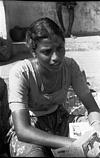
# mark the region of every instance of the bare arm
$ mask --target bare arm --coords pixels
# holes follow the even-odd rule
[[[53,135],[41,130],[36,128],[32,126],[31,127],[29,112],[25,109],[21,109],[23,110],[18,110],[13,112],[12,115],[13,120],[16,132],[19,140],[22,141],[29,143],[35,143],[39,145],[48,146],[52,148],[57,148],[65,146],[67,147],[67,146],[69,147],[74,139],[70,139],[65,137]]]
[[[100,121],[100,110],[91,92],[90,91],[89,87],[87,86],[86,79],[82,72],[81,71],[79,66],[76,62],[75,60],[72,60],[71,66],[72,80],[72,84],[73,88],[80,99],[86,108],[88,112],[89,116],[88,114],[88,117],[90,124],[95,120],[96,120]],[[100,128],[100,124],[98,127]]]
[[[96,130],[100,132],[100,110],[94,98],[91,93],[92,92],[89,93],[81,99],[86,108],[87,108],[89,115],[88,114],[88,119],[91,125],[93,125]]]

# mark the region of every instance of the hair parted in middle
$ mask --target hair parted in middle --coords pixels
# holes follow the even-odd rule
[[[64,36],[62,30],[60,28],[54,21],[47,17],[43,17],[45,18],[41,18],[35,21],[29,26],[27,31],[26,34],[26,43],[29,45],[30,44],[29,41],[31,38],[31,46],[33,50],[34,52],[36,48],[38,43],[41,39],[47,38],[51,38],[56,35],[57,36],[61,37],[64,42],[65,42]]]

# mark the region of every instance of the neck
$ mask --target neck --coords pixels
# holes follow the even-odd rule
[[[52,79],[59,71],[60,70],[56,71],[51,71],[45,68],[46,67],[39,66],[38,68],[40,75],[46,78],[47,79]]]
[[[45,90],[42,90],[46,93],[50,93],[59,89],[59,85],[60,86],[62,85],[59,83],[61,75],[62,74],[58,72],[60,71],[53,71],[53,72],[46,69],[45,71],[44,69],[41,71],[39,71],[41,78],[42,83],[44,88],[43,89]]]

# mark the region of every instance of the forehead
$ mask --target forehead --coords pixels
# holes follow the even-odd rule
[[[37,46],[41,45],[39,46],[46,46],[44,47],[49,46],[53,46],[64,45],[64,42],[62,38],[58,36],[53,36],[55,37],[40,39],[42,40],[38,43],[39,45]]]

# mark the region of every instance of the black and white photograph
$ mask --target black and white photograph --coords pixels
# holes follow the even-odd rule
[[[100,1],[51,1],[17,0],[0,0],[0,157],[47,157],[51,158],[58,157],[100,157]]]

